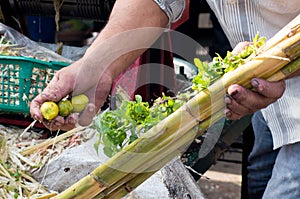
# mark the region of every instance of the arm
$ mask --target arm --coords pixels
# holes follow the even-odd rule
[[[160,34],[163,29],[155,29],[147,30],[141,29],[147,27],[166,27],[169,22],[167,15],[162,10],[153,0],[131,0],[123,1],[117,0],[112,11],[110,18],[107,24],[100,34],[81,59],[67,67],[59,70],[44,91],[33,100],[30,105],[30,112],[33,118],[43,122],[49,129],[55,130],[59,129],[66,130],[73,128],[77,122],[83,125],[88,125],[105,101],[109,93],[113,80],[124,70],[154,42]],[[72,114],[68,118],[58,117],[50,122],[44,120],[39,110],[40,105],[46,101],[58,101],[65,96],[69,94],[75,95],[81,93],[85,93],[89,98],[91,103],[87,105],[86,109],[79,115]]]

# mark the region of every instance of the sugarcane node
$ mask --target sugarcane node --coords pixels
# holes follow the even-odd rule
[[[100,177],[95,173],[91,173],[89,174],[91,178],[97,182],[99,187],[102,188],[108,188],[110,185],[106,182]]]
[[[291,28],[291,30],[288,34],[287,36],[290,37],[294,36],[299,30],[300,32],[300,24],[297,24],[295,27]]]
[[[125,189],[128,193],[129,193],[133,191],[133,188],[127,183],[126,182]]]
[[[197,118],[192,112],[192,111],[188,104],[186,102],[185,106],[186,108],[185,109],[192,117],[193,118],[195,119],[196,123],[200,124],[202,121],[198,119]]]

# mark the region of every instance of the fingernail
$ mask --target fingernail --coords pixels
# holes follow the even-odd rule
[[[47,94],[43,93],[40,95],[44,98],[47,98],[49,96]]]
[[[232,104],[232,100],[230,96],[231,95],[226,94],[224,97],[225,104],[228,105]]]
[[[75,124],[75,122],[74,118],[69,118],[68,122],[71,124]]]
[[[233,97],[237,94],[238,94],[238,91],[236,90],[234,91],[229,95]]]
[[[54,124],[52,125],[59,126],[60,126],[60,123],[58,121],[54,121]]]
[[[88,108],[89,112],[94,112],[95,110],[96,109],[92,106]]]
[[[34,120],[36,120],[40,122],[42,121],[39,121],[38,117],[35,115],[33,115]]]
[[[252,80],[251,81],[251,85],[256,88],[259,86],[259,82],[255,79],[254,79]]]

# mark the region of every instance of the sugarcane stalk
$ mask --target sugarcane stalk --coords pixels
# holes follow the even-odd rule
[[[120,191],[120,189],[126,188],[120,192],[128,192],[125,195],[135,188],[136,188],[133,184],[129,183],[133,180],[137,180],[138,182],[141,178],[145,179],[143,178],[145,177],[140,177],[145,173],[130,173],[116,183],[94,197],[98,199],[107,197],[107,196],[116,192],[118,192]],[[155,173],[155,171],[151,171],[153,172],[148,172],[149,177]],[[143,181],[142,179],[141,184]]]
[[[147,164],[144,160],[152,159],[156,154],[155,151],[149,152],[147,156],[147,151],[143,152],[145,150],[139,151],[135,151],[136,148],[141,148],[139,143],[133,146],[130,145],[123,150],[122,154],[127,157],[127,161],[117,154],[105,163],[93,171],[90,175],[86,176],[86,181],[91,181],[96,183],[91,184],[92,186],[88,189],[90,194],[95,191],[93,196],[96,196],[99,192],[99,186],[108,188],[112,186],[123,178],[131,173],[135,173],[135,169],[138,169],[144,165],[142,164]],[[87,184],[82,179],[80,181],[66,190],[55,198],[79,198],[86,197],[85,193],[80,191],[82,187]],[[142,143],[146,144],[150,144],[153,148],[157,144],[159,144],[159,140],[166,142],[169,142],[169,140],[165,141],[166,138],[163,132],[166,132],[164,128],[160,136],[155,137],[155,141],[151,143],[149,141],[154,139],[149,138],[139,139]],[[116,161],[119,157],[122,158],[120,161]],[[163,140],[159,138],[165,137]],[[132,165],[130,169],[130,164]],[[77,189],[80,188],[80,190]]]
[[[227,90],[228,86],[232,84],[236,83],[249,88],[249,81],[254,77],[268,78],[279,71],[288,63],[299,57],[299,45],[300,35],[298,30],[292,35],[288,32],[289,37],[284,38],[275,46],[259,54],[253,59],[231,72],[226,74],[206,90],[198,94],[190,100],[183,106],[168,117],[145,133],[145,134],[111,158],[104,164],[95,169],[92,173],[76,183],[60,194],[55,198],[82,198],[87,197],[89,198],[97,196],[99,193],[107,191],[111,187],[129,174],[136,172],[136,169],[149,167],[153,166],[151,162],[155,156],[159,156],[157,160],[159,160],[161,151],[159,147],[170,146],[172,135],[179,133],[175,143],[187,144],[185,134],[200,123],[204,121],[210,120],[210,116],[215,114],[224,108],[223,98],[224,90]],[[217,103],[212,103],[212,99],[210,93],[214,93]],[[199,130],[204,132],[208,127]],[[163,156],[167,156],[169,152],[165,152]],[[175,148],[171,148],[170,153],[172,153]],[[299,16],[297,19],[299,25]],[[191,137],[188,137],[189,142]]]
[[[261,52],[261,51],[265,51],[276,46],[278,44],[284,40],[295,35],[296,34],[300,31],[300,26],[299,21],[300,15],[299,15],[296,17],[291,21],[284,27],[279,31],[276,34],[276,35],[269,39],[267,43],[262,47],[258,50]]]
[[[181,155],[193,140],[197,137],[203,134],[208,127],[213,123],[214,123],[223,117],[223,111],[221,110],[210,118],[196,126],[193,127],[189,132],[178,132],[166,138],[173,141],[167,141],[167,144],[161,144],[161,146],[158,146],[153,150],[158,152],[156,155],[147,161],[137,170],[141,172],[130,180],[127,181],[121,180],[122,183],[118,182],[117,184],[121,184],[123,186],[117,185],[118,189],[111,192],[110,188],[99,194],[96,198],[101,198],[105,195],[107,196],[103,198],[115,198],[113,196],[119,195],[116,198],[123,196],[125,196],[120,194],[127,194],[128,190],[132,190],[138,186],[138,185],[144,181],[143,179],[147,176],[151,177],[150,173],[154,173],[160,169],[175,157]],[[131,173],[128,175],[130,176],[133,174]],[[180,131],[183,129],[178,129]],[[127,180],[129,178],[126,176]]]
[[[246,88],[250,88],[250,80],[255,77],[265,78],[266,79],[272,75],[277,72],[284,66],[289,63],[293,61],[300,56],[300,36],[298,28],[298,32],[292,36],[285,39],[286,40],[281,40],[281,43],[277,43],[273,48],[267,48],[266,51],[261,52],[254,57],[243,65],[231,72],[227,73],[221,78],[209,87],[208,90],[201,92],[190,101],[196,100],[195,101],[196,104],[200,102],[199,109],[193,109],[193,115],[198,115],[198,120],[202,121],[208,117],[212,114],[212,101],[214,106],[217,110],[225,104],[217,100],[222,99],[225,92],[230,85],[235,84],[239,84],[245,86]],[[195,107],[193,104],[191,107]],[[268,46],[268,42],[266,45]]]
[[[103,177],[99,177],[103,174],[106,176],[111,175],[112,178],[117,179],[108,184],[107,182],[104,184],[103,180],[100,181],[92,186],[93,188],[88,191],[90,195],[89,196],[90,198],[92,191],[97,191],[98,186],[103,186],[108,185],[107,190],[103,190],[103,192],[109,192],[109,188],[114,189],[113,185],[120,181],[128,175],[134,178],[134,173],[138,172],[140,173],[144,172],[147,168],[152,167],[150,171],[146,171],[147,172],[157,171],[159,169],[171,159],[166,157],[172,153],[172,157],[181,153],[177,148],[186,147],[194,139],[200,129],[203,131],[208,128],[211,123],[211,119],[201,123],[200,127],[196,126],[190,126],[190,128],[194,127],[194,131],[190,131],[190,133],[186,133],[187,131],[183,128],[177,128],[178,132],[169,135],[169,136],[160,137],[156,137],[157,140],[154,142],[149,142],[149,136],[141,140],[151,145],[146,147],[149,153],[145,153],[141,152],[137,154],[131,154],[129,149],[126,154],[133,159],[128,159],[120,164],[117,160],[119,166],[114,165],[108,166],[109,164],[104,164],[99,167],[93,171],[90,175],[86,176],[86,181],[95,181],[94,177],[98,175],[97,179],[103,179]],[[81,189],[87,182],[80,180],[75,184],[56,197],[57,198],[78,198],[87,197],[85,193],[81,192]],[[119,157],[114,156],[112,162],[115,162]],[[218,119],[224,115],[221,112],[218,116]],[[129,145],[131,150],[135,150],[134,146]],[[133,164],[131,168],[125,168]],[[126,167],[121,168],[123,163]],[[156,157],[158,152],[159,156],[160,157]],[[152,166],[157,163],[159,165]],[[100,192],[94,194],[96,195]],[[80,190],[77,190],[78,187]],[[151,141],[151,135],[150,138]]]
[[[117,198],[121,198],[125,196],[141,184],[155,173],[156,172],[146,172],[148,173],[143,173],[139,175],[135,178],[131,180],[125,184],[123,185],[113,192],[104,197],[95,197],[95,199],[102,199],[100,198],[106,199]]]
[[[278,81],[284,79],[290,75],[291,75],[300,69],[300,58],[298,57],[297,59],[292,62],[288,64],[280,70],[278,71],[270,77],[266,79],[269,81]]]
[[[118,195],[117,199],[123,195],[121,194],[127,194],[131,190],[135,188],[146,179],[146,176],[150,176],[157,171],[176,156],[176,155],[180,155],[196,136],[203,134],[205,131],[203,130],[208,128],[212,122],[212,120],[217,120],[224,116],[221,110],[220,112],[213,117],[202,123],[198,126],[196,126],[187,133],[178,133],[174,134],[165,139],[174,140],[172,141],[168,141],[167,144],[160,144],[163,146],[157,146],[156,149],[152,149],[155,151],[160,150],[159,155],[154,156],[151,161],[147,162],[137,169],[140,173],[130,173],[122,179],[115,184],[99,194],[94,198],[109,198]],[[202,129],[200,132],[199,129]]]
[[[142,173],[138,175],[134,173],[134,179],[133,177],[131,180],[132,174],[130,174],[124,178],[119,182],[113,186],[113,188],[110,188],[102,193],[101,193],[94,198],[105,198],[103,199],[110,198],[121,198],[127,194],[132,190],[134,189],[146,180],[152,175],[156,172],[155,171],[153,172]],[[267,80],[271,81],[278,81],[288,76],[299,69],[300,69],[300,58],[297,58],[296,60],[288,64],[279,71],[273,75]],[[203,131],[198,131],[196,138],[197,137],[201,135],[202,135]],[[114,188],[119,185],[119,184],[123,184],[122,185],[116,189]],[[152,169],[148,169],[147,171],[153,171],[153,167]],[[175,157],[171,153],[171,157]],[[163,160],[167,160],[164,157]],[[164,161],[167,162],[169,161]],[[109,193],[108,195],[106,194]]]

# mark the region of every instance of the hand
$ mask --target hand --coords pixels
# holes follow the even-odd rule
[[[84,66],[84,61],[80,60],[71,65],[62,69],[58,71],[41,94],[34,98],[30,104],[30,113],[33,118],[41,122],[49,129],[54,131],[60,129],[65,131],[74,128],[77,123],[81,125],[85,126],[91,123],[93,118],[99,110],[105,101],[109,93],[112,81],[109,74],[104,73],[98,77],[94,81],[90,78],[86,77],[86,71],[84,71],[88,68]],[[45,120],[42,115],[40,111],[40,105],[47,101],[51,101],[58,102],[63,98],[68,95],[77,95],[79,94],[84,94],[88,96],[90,102],[80,114],[76,113],[73,113],[67,117],[63,117],[59,116],[50,121]],[[95,84],[91,85],[91,82],[98,82]]]
[[[257,78],[251,79],[251,84],[253,88],[252,90],[248,89],[236,84],[232,85],[228,88],[228,93],[225,97],[225,101],[226,107],[224,111],[227,119],[235,120],[247,115],[251,114],[259,110],[268,106],[269,104],[273,103],[282,96],[285,90],[285,84],[284,80],[276,82],[269,82],[265,80]]]

